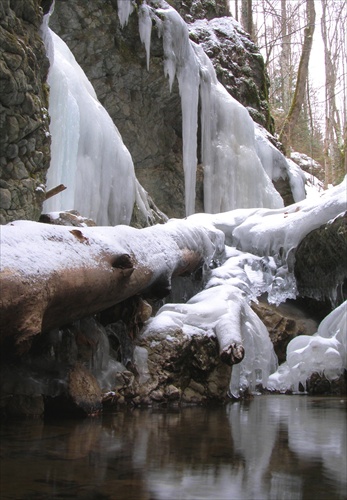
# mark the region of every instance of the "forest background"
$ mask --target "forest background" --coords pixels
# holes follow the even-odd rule
[[[323,167],[317,176],[326,187],[340,183],[347,172],[347,159],[346,155],[347,135],[346,111],[347,107],[347,85],[346,78],[347,56],[347,0],[230,0],[231,13],[241,24],[258,46],[264,58],[266,69],[270,80],[269,101],[272,115],[275,121],[275,129],[288,157],[294,150],[305,154],[319,163]]]

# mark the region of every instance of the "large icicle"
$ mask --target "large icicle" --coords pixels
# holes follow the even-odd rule
[[[183,144],[183,164],[185,183],[185,196],[186,216],[195,212],[195,194],[197,159],[197,141],[198,119],[199,85],[199,67],[198,62],[192,49],[186,24],[178,13],[171,8],[157,10],[157,13],[163,17],[163,44],[165,57],[164,64],[164,68],[165,74],[169,77],[170,89],[172,86],[174,77],[177,76],[181,98],[182,118]]]
[[[141,42],[145,45],[146,54],[147,70],[149,70],[150,52],[151,37],[152,25],[151,10],[145,2],[139,7],[139,31]]]
[[[283,206],[283,202],[264,169],[256,153],[254,123],[246,109],[232,97],[217,80],[214,69],[210,60],[201,47],[191,42],[200,63],[201,79],[202,136],[202,160],[204,168],[205,211],[212,213],[217,213],[241,207],[268,207],[275,208]]]
[[[63,193],[47,201],[43,207],[47,212],[75,208],[84,215],[93,219],[100,225],[129,224],[135,199],[135,176],[133,163],[130,154],[126,148],[118,131],[107,112],[98,101],[93,87],[65,43],[47,27],[47,17],[43,26],[43,35],[51,65],[48,78],[50,86],[50,98],[49,109],[51,120],[50,130],[52,137],[51,164],[48,173],[47,184],[49,188],[63,182],[67,188]]]
[[[256,150],[254,124],[246,109],[228,94],[224,87],[218,81],[212,63],[202,49],[189,39],[187,26],[177,12],[164,2],[160,2],[161,8],[154,11],[162,21],[160,25],[163,35],[164,59],[164,71],[169,76],[170,89],[177,75],[182,104],[183,126],[183,162],[185,175],[186,211],[188,215],[194,212],[195,183],[197,160],[197,136],[199,93],[201,101],[202,157],[204,172],[204,211],[215,213],[241,207],[282,207],[283,202],[263,167]]]

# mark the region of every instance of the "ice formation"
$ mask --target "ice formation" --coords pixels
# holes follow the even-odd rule
[[[187,335],[193,335],[198,332],[217,337],[221,348],[231,342],[242,342],[245,349],[245,356],[242,362],[233,367],[230,392],[235,398],[247,390],[256,391],[258,386],[278,388],[286,384],[292,385],[291,375],[280,368],[279,375],[272,375],[276,369],[276,358],[266,328],[250,307],[251,301],[266,293],[269,301],[278,304],[296,296],[295,279],[293,275],[294,250],[309,232],[346,211],[346,179],[342,184],[324,193],[317,199],[303,201],[282,209],[240,209],[218,214],[195,214],[186,219],[192,224],[198,224],[217,229],[224,233],[226,246],[224,255],[219,256],[220,261],[214,269],[207,270],[205,289],[183,304],[166,304],[159,311],[156,317],[149,321],[143,332],[143,336],[173,335],[178,329]],[[306,362],[312,354],[312,347],[318,345],[320,367],[330,378],[338,376],[346,365],[346,303],[339,310],[339,316],[322,323],[319,333],[320,337],[328,337],[327,331],[336,333],[336,323],[340,333],[333,339],[315,340],[307,350],[307,355],[300,369],[304,376],[310,373],[312,364]],[[298,363],[296,342],[303,342],[305,337],[299,337],[294,343],[291,363]]]
[[[185,202],[187,215],[195,213],[195,196],[198,138],[199,102],[201,109],[201,155],[204,172],[204,208],[206,212],[215,213],[241,207],[281,207],[284,203],[270,180],[286,176],[290,178],[296,202],[304,197],[303,179],[289,167],[284,157],[255,126],[246,109],[228,94],[224,87],[218,82],[212,63],[201,48],[190,40],[187,25],[173,8],[161,0],[156,9],[143,2],[138,10],[139,34],[145,48],[149,70],[152,23],[156,24],[159,35],[163,37],[164,59],[164,71],[171,87],[175,76],[178,81],[181,99],[183,140],[183,164],[185,184]],[[51,116],[52,158],[48,176],[48,188],[63,183],[68,189],[46,203],[45,210],[50,211],[74,208],[101,224],[129,223],[135,198],[139,198],[132,160],[117,129],[104,108],[100,104],[89,81],[64,42],[47,27],[48,15],[42,29],[51,67],[48,80],[51,87],[49,112]],[[119,0],[117,4],[121,27],[126,25],[134,3],[130,0]]]
[[[185,179],[185,198],[187,215],[195,212],[195,189],[197,158],[198,107],[200,99],[201,107],[201,153],[204,170],[204,208],[206,212],[215,213],[241,207],[282,207],[283,203],[258,155],[254,124],[246,109],[228,94],[224,87],[218,81],[212,63],[199,45],[190,40],[187,26],[178,13],[165,2],[159,2],[160,8],[154,9],[145,4],[143,13],[139,17],[139,26],[141,38],[145,44],[149,59],[149,47],[150,29],[149,17],[155,22],[159,33],[163,38],[164,56],[164,70],[171,88],[175,76],[177,77],[181,99],[183,122],[183,163]],[[271,149],[267,155],[273,154]]]
[[[132,159],[110,117],[97,99],[94,89],[67,46],[48,26],[48,16],[46,16],[42,27],[43,37],[51,64],[48,79],[50,86],[49,112],[51,117],[50,132],[52,137],[51,164],[48,171],[47,186],[50,188],[62,183],[67,187],[65,191],[45,202],[44,208],[47,212],[74,208],[84,215],[93,219],[100,225],[129,224],[137,191],[136,181]]]
[[[186,25],[174,9],[160,1],[155,9],[143,3],[139,10],[139,32],[147,54],[147,68],[150,62],[150,41],[153,20],[162,36],[165,57],[164,68],[170,87],[177,76],[181,98],[183,121],[183,154],[186,212],[191,215],[195,210],[195,179],[197,156],[198,107],[201,106],[201,155],[204,168],[205,211],[217,215],[197,214],[188,218],[189,224],[204,224],[213,233],[223,231],[226,245],[222,264],[207,272],[205,289],[183,304],[166,304],[148,324],[143,334],[150,335],[154,330],[165,335],[180,328],[188,336],[198,331],[217,336],[222,347],[229,342],[230,324],[236,338],[242,340],[246,353],[244,360],[233,369],[230,391],[235,397],[247,389],[254,391],[258,385],[297,388],[298,379],[293,380],[293,373],[299,373],[297,355],[300,350],[325,352],[323,358],[338,361],[333,370],[326,368],[328,376],[332,378],[347,364],[338,342],[346,348],[335,330],[331,338],[320,332],[328,330],[323,325],[318,335],[304,347],[295,344],[289,349],[288,370],[283,377],[283,368],[275,376],[276,361],[267,331],[250,307],[250,301],[267,292],[270,301],[277,303],[296,296],[295,280],[292,274],[294,249],[306,234],[345,210],[345,183],[311,200],[304,200],[304,175],[272,145],[261,128],[255,126],[246,109],[230,96],[218,81],[210,60],[199,46],[190,41]],[[50,62],[52,157],[49,182],[52,186],[63,182],[70,188],[61,195],[65,208],[75,208],[102,224],[128,223],[136,196],[144,211],[148,210],[143,192],[136,180],[131,158],[110,118],[98,102],[92,87],[65,44],[44,24],[43,31]],[[288,176],[296,204],[285,208],[271,181]],[[120,23],[124,27],[132,10],[131,0],[118,1]],[[46,209],[58,210],[56,197]],[[140,361],[145,366],[143,353],[137,353]],[[143,376],[147,377],[146,369],[142,367]],[[339,324],[343,331],[343,317]]]
[[[329,380],[333,380],[339,377],[347,367],[347,301],[346,301],[331,312],[320,324],[317,333],[312,336],[302,335],[295,338],[287,345],[287,357],[286,362],[281,365],[278,370],[269,377],[268,384],[268,389],[277,390],[282,392],[291,391],[296,392],[305,391],[306,387],[306,382],[314,372],[324,376]]]
[[[287,159],[270,141],[268,132],[262,127],[256,123],[255,127],[256,149],[264,169],[272,180],[276,181],[281,178],[284,179],[288,178],[295,203],[306,198],[305,185],[305,174],[298,165],[294,163],[291,159]]]

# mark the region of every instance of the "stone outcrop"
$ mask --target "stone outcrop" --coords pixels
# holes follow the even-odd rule
[[[49,64],[39,32],[42,19],[42,13],[39,0],[14,1],[2,0],[0,6],[0,173],[0,224],[19,219],[38,220],[45,195],[45,186],[46,174],[50,161],[50,144],[48,108],[48,89],[46,81]]]
[[[188,336],[178,329],[164,338],[159,335],[137,340],[134,352],[134,365],[132,369],[119,372],[115,375],[115,382],[111,393],[105,393],[104,402],[121,405],[126,404],[150,406],[155,405],[173,405],[200,404],[226,401],[232,368],[221,361],[218,354],[217,338],[200,335]]]
[[[223,17],[210,20],[198,20],[188,26],[190,31],[190,38],[201,46],[212,61],[218,79],[235,99],[246,107],[254,121],[266,128],[269,132],[274,133],[274,122],[271,116],[268,103],[268,92],[270,84],[265,68],[264,60],[257,47],[250,39],[249,35],[230,17]]]
[[[298,335],[313,335],[317,330],[318,326],[318,322],[314,320],[302,311],[299,307],[292,303],[283,304],[276,306],[269,304],[265,301],[259,301],[259,304],[253,303],[252,308],[257,314],[265,325],[269,333],[279,364],[283,363],[286,359],[286,349],[289,342]]]
[[[225,0],[184,0],[186,1],[178,0],[168,0],[168,3],[174,7],[180,14],[183,19],[188,23],[198,19],[212,19],[217,17],[221,17],[230,15],[229,1]]]
[[[304,297],[308,297],[323,302],[328,300],[333,308],[337,306],[347,299],[347,212],[332,222],[324,225],[308,234],[302,241],[298,247],[295,254],[295,265],[294,270],[299,294]]]

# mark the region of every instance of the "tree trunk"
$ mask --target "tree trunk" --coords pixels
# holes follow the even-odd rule
[[[252,0],[241,0],[241,23],[244,29],[251,37],[253,40],[253,23],[252,4]]]
[[[291,106],[282,128],[279,138],[287,151],[291,144],[291,133],[297,121],[301,111],[305,95],[306,84],[308,77],[308,71],[310,55],[312,46],[315,23],[315,13],[314,0],[306,0],[307,20],[307,25],[304,32],[304,39],[297,77],[295,90]]]
[[[344,170],[343,165],[343,139],[341,122],[336,102],[337,82],[337,65],[341,43],[339,39],[338,27],[339,23],[337,21],[332,31],[332,35],[329,37],[327,12],[328,6],[326,0],[322,0],[322,7],[321,30],[324,49],[325,81],[325,140],[324,145],[325,167],[325,187],[333,183],[340,172]]]
[[[281,100],[283,108],[287,113],[289,107],[291,91],[291,78],[292,74],[291,67],[291,20],[287,16],[287,0],[281,0],[281,51],[280,60],[281,84]]]
[[[176,221],[140,230],[125,226],[76,228],[21,221],[4,226],[1,230],[2,267],[0,275],[1,282],[0,321],[1,341],[7,336],[15,336],[23,352],[29,347],[33,336],[103,310],[132,296],[141,293],[161,298],[169,293],[173,276],[192,272],[211,259],[216,248],[224,250],[224,235],[219,231],[191,225],[185,221]]]

